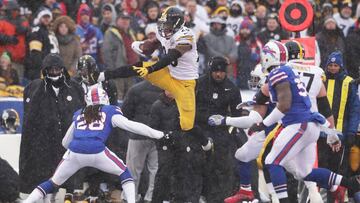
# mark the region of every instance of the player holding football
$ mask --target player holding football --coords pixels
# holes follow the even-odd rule
[[[35,202],[46,197],[46,195],[53,192],[55,188],[61,185],[78,170],[84,167],[93,167],[111,174],[118,175],[128,203],[135,203],[135,186],[131,175],[123,161],[119,158],[104,145],[112,129],[118,127],[131,132],[152,138],[165,140],[170,138],[171,133],[167,133],[155,130],[141,123],[131,121],[122,115],[121,109],[116,106],[109,105],[109,99],[106,93],[98,83],[89,88],[85,98],[87,105],[86,107],[75,112],[73,117],[73,121],[62,141],[63,146],[67,149],[53,176],[48,180],[37,186],[23,203]]]
[[[158,62],[141,62],[137,64],[122,67],[112,71],[107,71],[94,78],[99,81],[122,77],[140,76],[163,89],[169,91],[175,98],[180,114],[180,122],[182,130],[189,130],[193,128],[195,115],[195,80],[199,77],[198,72],[198,56],[194,32],[184,26],[184,14],[179,8],[173,7],[168,7],[162,14],[158,22],[158,31],[156,35],[156,40],[135,41],[132,45],[133,49],[139,54],[144,55],[150,55],[156,49],[162,46],[166,53]]]

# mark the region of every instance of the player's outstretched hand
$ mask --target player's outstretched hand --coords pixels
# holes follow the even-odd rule
[[[225,120],[226,122],[226,117],[225,117],[221,115],[213,115],[209,117],[208,120],[208,124],[211,126],[217,126],[224,125],[226,124]]]
[[[144,77],[149,74],[148,68],[144,67],[141,67],[133,66],[133,68],[137,73],[140,77]]]
[[[248,133],[249,136],[253,135],[254,133],[262,131],[266,129],[266,127],[263,122],[254,124],[249,128]]]
[[[341,141],[338,136],[337,134],[328,134],[327,137],[327,143],[331,148],[333,152],[339,152],[341,148]]]

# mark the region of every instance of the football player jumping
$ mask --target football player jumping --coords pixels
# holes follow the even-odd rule
[[[134,65],[124,66],[112,71],[106,71],[93,78],[99,82],[105,80],[116,78],[121,78],[133,76],[140,76],[157,86],[172,93],[174,95],[180,114],[180,123],[182,130],[190,130],[193,128],[195,116],[195,79],[199,78],[198,71],[198,56],[194,32],[184,26],[184,14],[179,8],[173,7],[168,7],[162,14],[158,22],[158,29],[156,40],[137,41],[132,44],[132,48],[140,55],[150,55],[156,49],[162,46],[166,53],[158,62],[141,62]]]

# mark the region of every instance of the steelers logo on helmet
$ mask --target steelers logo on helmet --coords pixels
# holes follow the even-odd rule
[[[285,45],[287,49],[288,53],[288,60],[299,59],[304,59],[305,57],[305,51],[303,46],[302,45],[302,44],[295,40],[293,40],[286,42]]]
[[[99,70],[97,66],[96,61],[91,55],[84,55],[79,58],[77,65],[77,70],[79,77],[80,75],[84,83],[91,85],[97,83],[90,77],[91,73],[92,73]]]
[[[18,112],[14,109],[6,109],[2,112],[1,121],[1,125],[7,133],[16,133],[17,128],[20,126],[20,118]]]
[[[160,35],[161,36],[167,39],[168,39],[176,33],[184,24],[184,14],[179,8],[175,7],[169,7],[164,10],[164,11],[158,21],[158,31]]]
[[[281,6],[279,12],[279,17],[280,23],[284,29],[295,32],[304,30],[312,24],[314,11],[311,5],[308,1],[304,0],[286,0]]]

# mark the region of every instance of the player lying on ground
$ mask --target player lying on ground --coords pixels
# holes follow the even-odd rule
[[[109,100],[106,93],[99,84],[90,87],[86,97],[86,107],[75,112],[73,118],[73,122],[69,128],[62,142],[63,146],[67,149],[53,176],[48,180],[38,185],[24,202],[25,203],[35,202],[44,198],[48,194],[53,192],[55,188],[61,185],[78,170],[84,167],[93,167],[111,174],[118,175],[128,203],[135,203],[135,186],[131,175],[123,161],[107,148],[104,144],[113,128],[118,127],[134,133],[152,138],[165,140],[170,138],[171,132],[167,133],[155,130],[141,123],[131,121],[122,115],[121,109],[116,106],[109,105]]]

